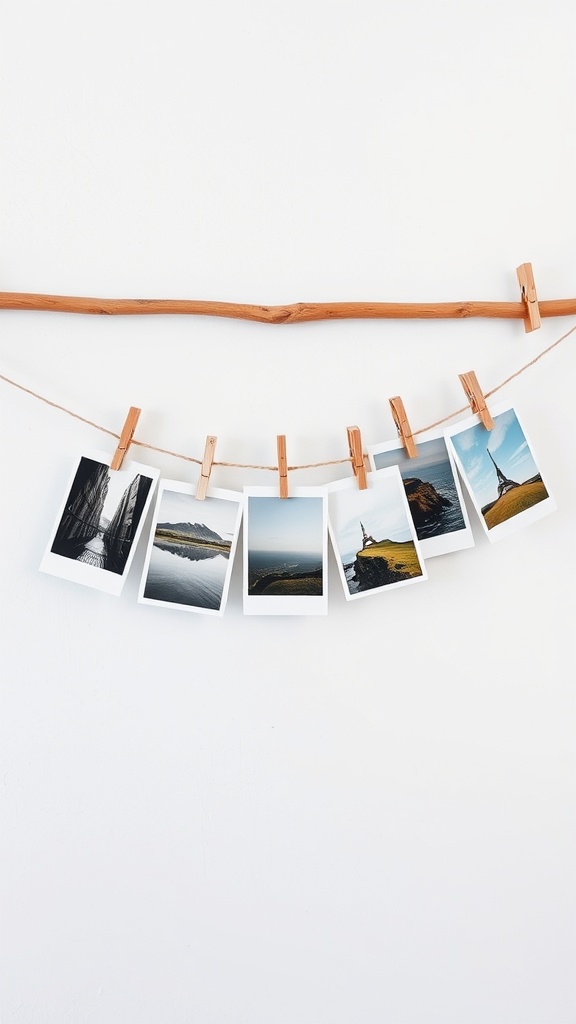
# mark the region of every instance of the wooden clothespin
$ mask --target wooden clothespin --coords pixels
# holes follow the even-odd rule
[[[412,431],[407,417],[402,399],[398,396],[389,399],[393,418],[399,435],[406,450],[408,458],[414,458],[418,455]]]
[[[286,453],[286,435],[277,435],[277,451],[278,461],[279,483],[279,494],[280,498],[288,498],[287,456]]]
[[[527,315],[524,322],[526,332],[530,332],[541,327],[541,319],[531,263],[526,263],[519,266],[516,271],[521,290],[521,299],[525,303],[527,310]]]
[[[353,470],[358,482],[359,489],[367,489],[366,467],[365,466],[362,441],[360,429],[356,426],[352,426],[347,428],[348,441]]]
[[[206,441],[203,459],[199,478],[196,490],[196,500],[204,500],[205,498],[214,459],[217,437],[208,434]]]
[[[470,371],[463,374],[459,374],[459,378],[463,386],[471,406],[473,412],[479,415],[484,427],[488,430],[493,429],[494,425],[493,419],[487,407],[485,399],[474,371]]]
[[[135,407],[131,407],[124,424],[118,444],[110,466],[111,470],[120,470],[125,456],[131,443],[133,435],[142,409]]]

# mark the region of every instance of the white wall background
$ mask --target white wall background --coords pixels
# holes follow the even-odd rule
[[[120,600],[37,572],[74,458],[86,448],[112,449],[111,439],[1,382],[1,455],[3,1024],[572,1024],[576,1019],[574,821],[574,335],[500,393],[521,413],[559,511],[494,546],[474,521],[476,548],[430,561],[428,582],[347,605],[332,561],[327,618],[244,618],[238,562],[223,620],[136,605],[141,553]],[[540,299],[575,296],[575,8],[571,2],[259,2],[209,4],[6,0],[1,6],[0,288],[99,296],[207,298],[262,303],[332,300],[517,300],[516,265],[532,261]],[[474,368],[488,391],[574,325],[570,319],[546,320],[540,331],[526,335],[519,321],[343,322],[280,327],[193,317],[108,318],[1,312],[0,373],[116,431],[131,404],[143,407],[137,438],[200,457],[206,433],[217,434],[219,459],[274,463],[276,434],[286,432],[291,463],[344,457],[348,424],[360,424],[366,445],[395,436],[387,397],[401,394],[416,429],[464,404],[458,373]],[[217,470],[217,486],[275,482],[271,474]],[[195,479],[191,466],[164,455],[149,459],[168,477]],[[302,471],[292,483],[322,483],[342,472]]]

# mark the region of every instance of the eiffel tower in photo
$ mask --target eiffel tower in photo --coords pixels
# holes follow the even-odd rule
[[[519,486],[519,484],[505,477],[505,476],[495,462],[489,450],[487,449],[488,454],[496,470],[498,481],[498,497],[500,497],[509,490]]]
[[[360,520],[360,524],[362,531],[362,550],[368,547],[377,543],[375,539],[371,535],[367,534],[364,526]]]

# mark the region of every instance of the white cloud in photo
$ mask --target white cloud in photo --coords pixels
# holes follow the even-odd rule
[[[473,448],[475,444],[475,435],[473,429],[468,429],[457,435],[459,448],[463,451],[467,451]]]
[[[482,456],[478,455],[471,458],[466,467],[468,477],[475,483],[481,478],[486,477],[486,468],[484,464],[484,460]]]
[[[512,453],[511,458],[515,458],[518,454],[528,448],[528,443],[525,439],[520,446]]]
[[[515,415],[513,410],[509,410],[497,416],[494,427],[491,431],[487,446],[489,451],[494,452],[498,450],[504,442],[509,428],[516,420]]]

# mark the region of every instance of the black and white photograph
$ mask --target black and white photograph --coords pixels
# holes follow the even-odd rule
[[[234,557],[238,539],[244,498],[242,493],[209,487],[207,495],[203,500],[196,499],[196,486],[172,480],[161,480],[138,598],[141,603],[167,607],[211,615],[222,615],[225,609]]]
[[[159,474],[156,469],[125,460],[120,470],[110,470],[111,456],[101,452],[93,452],[80,457],[53,532],[40,566],[41,571],[115,595],[120,594],[132,561]]]
[[[244,614],[310,615],[327,613],[327,500],[325,487],[294,487],[289,498],[281,498],[273,487],[245,487],[244,491],[246,498],[244,518]]]
[[[375,471],[395,464],[399,468],[423,557],[427,558],[474,546],[474,540],[452,452],[448,447],[443,433],[429,431],[416,438],[417,457],[409,458],[402,443],[397,440],[369,446],[368,451],[371,466]]]
[[[328,484],[329,531],[346,599],[351,600],[427,579],[427,573],[398,467],[394,466],[367,474],[367,488],[361,490],[355,478],[348,478]]]
[[[453,450],[459,468],[483,527],[490,541],[495,541],[555,511],[556,505],[543,479],[525,431],[515,410],[504,405],[490,411],[495,425],[488,431],[476,414],[444,432]]]

